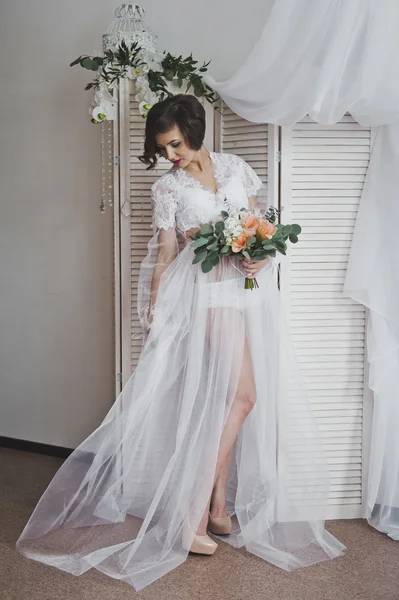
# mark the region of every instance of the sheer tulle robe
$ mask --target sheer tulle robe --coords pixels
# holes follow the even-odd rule
[[[233,517],[233,532],[222,540],[236,547],[245,546],[248,551],[287,571],[339,556],[345,547],[323,528],[329,489],[329,473],[318,429],[305,393],[286,327],[272,262],[257,274],[259,289],[244,290],[244,274],[235,257],[226,257],[209,274],[202,273],[200,265],[192,265],[193,251],[187,240],[181,251],[175,228],[166,246],[161,253],[161,236],[158,228],[148,244],[148,254],[141,265],[139,308],[142,321],[147,315],[152,272],[161,255],[166,266],[161,277],[152,324],[144,339],[139,363],[101,425],[68,457],[42,496],[16,545],[24,555],[77,575],[93,567],[140,590],[182,563],[188,557],[187,540],[196,530],[212,490],[220,438],[234,399],[244,354],[251,362],[257,401],[245,421],[234,444],[227,489],[227,509]]]

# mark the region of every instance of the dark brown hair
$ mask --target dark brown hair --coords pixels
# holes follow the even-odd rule
[[[200,150],[204,139],[206,123],[205,122],[205,110],[202,105],[194,95],[178,94],[167,98],[153,105],[147,114],[145,131],[144,154],[138,157],[142,163],[149,165],[146,170],[155,168],[157,163],[157,157],[162,155],[156,144],[156,135],[159,133],[164,133],[171,130],[176,124],[181,132],[188,147],[194,150]]]

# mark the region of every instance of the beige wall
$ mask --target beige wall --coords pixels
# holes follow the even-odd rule
[[[88,116],[89,94],[83,89],[91,74],[78,67],[69,68],[69,63],[79,55],[101,49],[101,34],[109,25],[118,2],[37,0],[33,3],[3,0],[0,9],[1,86],[0,99],[0,435],[75,448],[100,423],[113,401],[112,292],[112,212],[100,213],[100,130],[90,123]],[[212,59],[210,73],[218,78],[228,78],[242,62],[262,29],[271,2],[252,0],[244,6],[237,0],[190,2],[179,0],[143,0],[147,22],[159,36],[158,49],[185,55],[191,53],[201,61]]]

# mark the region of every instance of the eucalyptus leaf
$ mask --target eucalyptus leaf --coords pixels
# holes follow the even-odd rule
[[[289,236],[289,238],[292,243],[296,243],[298,242],[298,238],[296,234],[292,233]]]
[[[199,252],[198,252],[192,262],[192,264],[196,264],[200,262],[205,259],[206,259],[207,255],[207,250],[205,249],[203,249]]]
[[[211,260],[211,261],[215,259],[215,258],[219,256],[219,251],[217,250],[215,250],[213,251],[207,255],[207,260]]]
[[[191,243],[191,247],[196,248],[207,245],[208,241],[208,240],[204,238],[200,238]]]
[[[202,271],[205,273],[207,273],[211,271],[214,265],[213,266],[212,262],[205,260],[207,261],[202,262],[201,267]]]
[[[81,64],[81,62],[83,58],[83,56],[81,56],[79,57],[70,64],[71,67],[77,65],[77,64]]]
[[[292,233],[295,233],[293,234],[298,235],[302,230],[300,226],[301,225],[296,224],[292,224],[294,225],[291,225]]]
[[[224,230],[225,226],[223,221],[218,221],[215,225],[215,232],[218,234],[222,233]]]
[[[285,250],[286,246],[284,242],[278,241],[276,241],[276,248],[281,252],[283,250]]]
[[[97,70],[98,66],[97,65],[90,57],[85,57],[81,62],[82,67],[87,69],[90,70]]]
[[[206,223],[201,227],[201,231],[200,229],[202,235],[207,235],[205,234],[213,233],[213,226],[210,224]]]
[[[292,230],[291,227],[291,225],[285,225],[284,227],[283,225],[282,232],[283,236],[288,237],[290,234]]]
[[[208,252],[209,250],[214,251],[218,249],[218,245],[216,242],[211,244],[207,246]]]

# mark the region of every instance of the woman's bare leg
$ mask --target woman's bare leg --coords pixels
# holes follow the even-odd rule
[[[211,515],[214,517],[224,517],[228,516],[226,508],[226,492],[229,470],[234,448],[234,441],[220,469],[214,485],[211,497],[210,508]]]
[[[235,396],[231,407],[221,436],[214,477],[213,486],[214,488],[220,473],[227,480],[229,461],[235,440],[246,418],[254,405],[256,396],[256,392],[252,361],[248,342],[245,336],[241,368]],[[211,498],[210,497],[197,530],[197,535],[205,535],[208,522],[208,514]],[[217,487],[218,499],[223,488],[222,484],[224,480],[222,478]],[[221,472],[222,465],[224,465],[224,471]],[[215,513],[213,516],[222,516]]]

